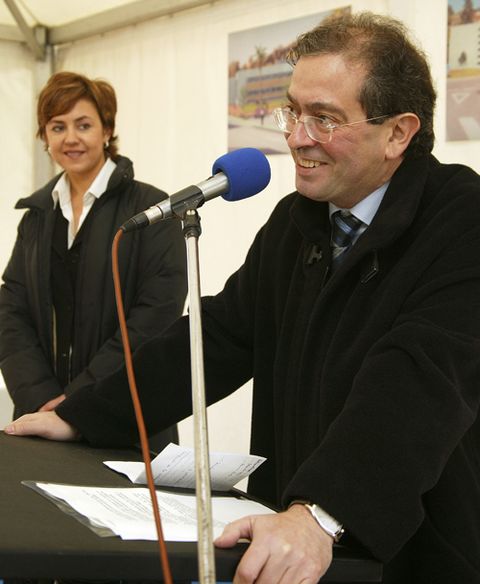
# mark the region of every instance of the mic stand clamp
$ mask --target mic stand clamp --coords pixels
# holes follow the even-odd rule
[[[209,453],[205,390],[202,325],[201,318],[201,301],[199,267],[198,239],[201,234],[200,220],[196,209],[187,209],[182,219],[184,237],[186,241],[188,277],[191,372],[194,434],[196,495],[199,579],[201,584],[216,584],[213,538]]]

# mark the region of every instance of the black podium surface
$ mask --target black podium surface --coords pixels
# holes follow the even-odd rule
[[[157,543],[144,541],[124,541],[117,537],[100,537],[73,517],[61,511],[49,500],[23,485],[20,481],[36,481],[95,486],[123,487],[132,486],[128,479],[111,471],[101,463],[105,460],[141,460],[140,454],[134,451],[90,448],[84,444],[52,442],[37,438],[24,438],[8,436],[0,432],[0,578],[49,578],[162,580],[162,575]],[[381,582],[382,565],[342,546],[336,546],[332,565],[321,583],[337,582],[352,583]],[[167,542],[172,577],[176,582],[196,580],[198,576],[196,543]],[[215,550],[217,580],[231,580],[240,557],[246,548],[246,544],[227,550]]]

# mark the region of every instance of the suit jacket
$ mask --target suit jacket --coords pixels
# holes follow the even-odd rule
[[[207,397],[213,403],[233,391],[254,376],[251,451],[268,458],[249,480],[249,490],[258,497],[286,505],[295,498],[316,502],[345,525],[349,537],[385,563],[385,583],[480,583],[480,250],[480,177],[466,166],[441,164],[432,156],[418,159],[406,159],[394,175],[374,220],[332,275],[330,268],[328,204],[309,200],[294,192],[282,200],[257,236],[242,267],[230,277],[220,295],[203,300],[204,347]],[[142,399],[151,424],[166,425],[190,413],[188,362],[188,321],[183,319],[139,350],[135,362]],[[103,382],[96,382],[59,406],[57,414],[75,426],[93,444],[128,444],[135,425],[129,410],[124,371]]]

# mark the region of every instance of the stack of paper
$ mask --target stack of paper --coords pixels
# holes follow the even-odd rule
[[[111,535],[117,535],[126,540],[156,540],[157,536],[149,491],[145,488],[107,488],[66,485],[39,482],[26,484],[54,501],[64,510],[66,506],[75,512],[84,523],[98,533],[98,528],[107,528]],[[194,495],[180,495],[156,491],[161,516],[163,533],[165,541],[197,541],[196,499]],[[247,515],[274,513],[271,509],[253,501],[228,496],[212,497],[213,537],[219,536],[228,523]]]

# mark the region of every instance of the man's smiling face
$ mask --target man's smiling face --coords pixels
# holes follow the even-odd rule
[[[318,143],[308,136],[302,123],[298,123],[291,134],[287,136],[287,141],[296,165],[296,188],[303,195],[314,200],[332,202],[340,207],[350,208],[388,180],[401,163],[401,159],[392,160],[387,154],[388,143],[391,138],[394,119],[387,118],[382,124],[363,123],[336,129],[328,143]],[[348,62],[341,54],[323,54],[301,57],[295,65],[289,90],[287,106],[302,120],[305,115],[328,118],[332,123],[337,125],[365,120],[368,116],[360,104],[359,97],[365,76],[365,69],[361,64]]]

